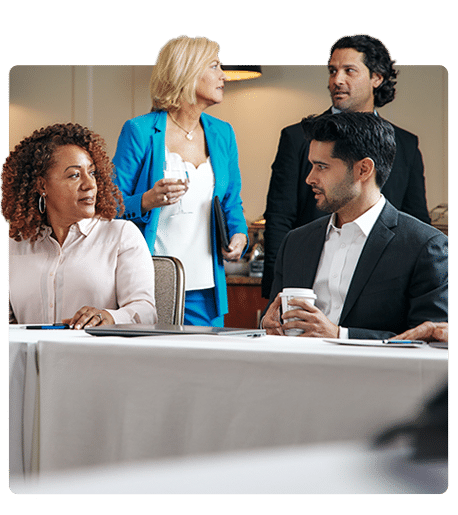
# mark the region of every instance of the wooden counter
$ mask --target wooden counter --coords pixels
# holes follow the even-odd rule
[[[268,299],[262,298],[261,291],[261,277],[253,277],[245,276],[229,275],[226,277],[228,294],[229,312],[225,317],[225,327],[248,328],[258,328],[261,314],[267,305]]]
[[[261,282],[262,278],[260,277],[253,277],[237,275],[227,275],[226,278],[227,285],[246,285],[257,286],[261,285]]]

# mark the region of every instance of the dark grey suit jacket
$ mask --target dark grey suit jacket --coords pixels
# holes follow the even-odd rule
[[[277,155],[272,166],[272,172],[264,216],[266,220],[264,235],[265,245],[264,269],[262,281],[262,296],[268,298],[272,284],[275,259],[282,240],[289,231],[325,215],[317,209],[313,191],[305,182],[312,166],[308,160],[309,144],[305,139],[301,124],[297,123],[282,129]],[[396,146],[396,154],[391,173],[381,192],[398,210],[412,215],[426,223],[430,223],[426,201],[424,167],[417,136],[392,124],[395,130]]]
[[[381,339],[391,337],[428,320],[437,322],[448,321],[448,239],[443,233],[411,216],[400,212],[387,201],[365,244],[350,284],[339,322],[340,326],[349,328],[349,338],[360,338]],[[312,288],[319,263],[330,215],[289,232],[283,241],[277,256],[270,301],[285,287],[297,287]]]

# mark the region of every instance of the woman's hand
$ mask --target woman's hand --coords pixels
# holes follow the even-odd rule
[[[88,306],[84,306],[76,312],[72,319],[65,319],[61,322],[69,324],[70,328],[77,329],[88,328],[100,325],[105,325],[114,324],[114,320],[112,316],[109,312],[93,307]]]
[[[229,246],[230,251],[228,252],[222,248],[222,253],[224,258],[228,261],[235,261],[239,260],[247,244],[247,238],[245,234],[241,233],[237,233],[232,236]]]
[[[179,199],[187,190],[187,185],[178,183],[177,179],[169,178],[164,178],[157,181],[152,189],[148,190],[143,194],[141,203],[142,213],[143,214],[151,210],[151,209],[165,206],[175,204]]]

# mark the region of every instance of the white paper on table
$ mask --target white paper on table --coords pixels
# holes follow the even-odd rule
[[[400,341],[396,341],[396,343],[387,343],[386,344],[387,340],[376,340],[354,339],[323,339],[324,342],[339,344],[348,345],[366,346],[387,347],[393,348],[394,347],[420,347],[426,344],[423,342],[415,342],[406,340],[399,344]]]

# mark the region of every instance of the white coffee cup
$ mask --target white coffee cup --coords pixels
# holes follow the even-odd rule
[[[312,289],[302,288],[284,288],[280,294],[282,302],[282,309],[283,313],[290,310],[295,309],[301,309],[296,305],[290,301],[295,298],[299,298],[303,299],[307,301],[313,306],[317,297]],[[284,331],[287,336],[296,336],[301,334],[304,332],[302,329],[295,328]],[[301,320],[298,318],[289,318],[288,321]]]

